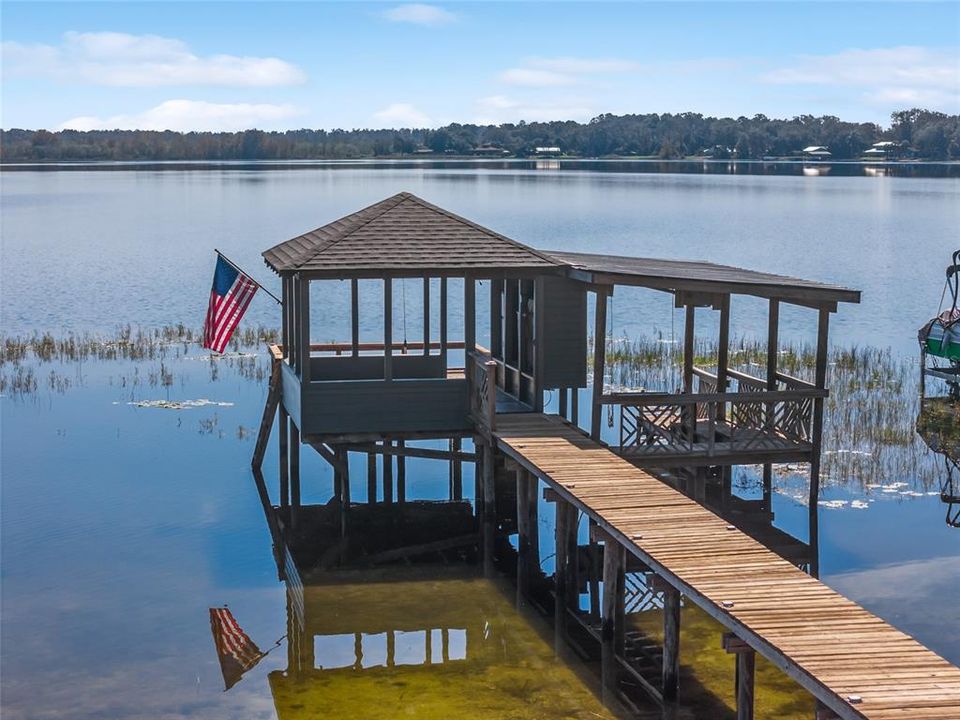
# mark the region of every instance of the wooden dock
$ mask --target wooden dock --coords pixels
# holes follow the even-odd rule
[[[888,718],[933,719],[960,718],[960,670],[900,631],[802,571],[704,507],[586,436],[583,432],[555,416],[528,414],[497,414],[493,438],[497,448],[524,469],[547,483],[563,500],[588,515],[602,531],[659,575],[662,579],[729,629],[742,643],[774,663],[841,718]]]

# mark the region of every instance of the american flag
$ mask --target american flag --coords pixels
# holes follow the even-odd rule
[[[223,352],[258,288],[258,284],[227,262],[222,256],[218,256],[204,328],[203,347],[219,353]]]
[[[225,607],[209,608],[212,632],[220,664],[226,691],[235,685],[241,678],[243,674],[254,667],[265,655],[240,627],[229,609]]]

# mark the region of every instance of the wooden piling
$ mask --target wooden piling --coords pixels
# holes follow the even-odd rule
[[[518,539],[517,544],[518,550],[516,583],[517,581],[517,593],[516,602],[518,607],[522,606],[529,593],[529,581],[531,574],[530,566],[531,562],[530,541],[531,530],[530,525],[530,494],[528,488],[528,472],[518,465],[516,472],[517,524]]]
[[[664,642],[662,664],[661,692],[664,701],[673,701],[677,699],[679,679],[680,636],[680,593],[667,583],[663,583],[664,603],[663,612],[664,634]]]
[[[554,638],[555,650],[558,654],[565,643],[568,593],[567,583],[569,582],[568,569],[569,545],[568,540],[570,515],[567,509],[567,503],[558,497],[554,504],[555,510],[555,549],[554,596]]]
[[[623,547],[609,536],[604,542],[603,577],[603,593],[601,631],[601,671],[604,702],[608,703],[616,697],[619,681],[619,668],[616,653],[617,635],[622,633],[622,628],[618,628],[616,622],[618,601],[622,595],[625,558]]]
[[[396,487],[397,503],[403,503],[406,501],[406,480],[405,463],[406,457],[402,454],[398,454],[396,460],[397,466]],[[398,440],[397,445],[402,451],[405,447],[405,440]]]
[[[299,428],[291,421],[290,426],[290,497],[288,501],[298,507],[300,503],[300,453],[301,445]]]
[[[377,475],[376,454],[372,452],[367,454],[367,500],[368,504],[374,504],[377,500]]]
[[[388,452],[384,452],[382,456],[382,475],[383,503],[388,504],[393,504],[393,456]],[[389,440],[385,440],[382,445],[386,448],[391,448],[393,443]]]

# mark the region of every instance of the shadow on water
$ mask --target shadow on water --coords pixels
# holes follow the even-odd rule
[[[279,577],[287,587],[287,668],[269,673],[269,684],[279,719],[316,716],[449,718],[459,713],[474,718],[735,718],[735,660],[721,648],[722,627],[689,603],[682,608],[681,704],[661,707],[642,688],[658,685],[662,652],[662,596],[654,587],[649,570],[635,561],[627,567],[625,661],[617,699],[601,700],[598,598],[593,602],[590,569],[604,546],[582,540],[577,550],[577,610],[572,611],[564,645],[555,650],[551,531],[544,533],[539,552],[540,562],[523,598],[512,580],[518,576],[515,484],[511,493],[510,473],[498,472],[495,573],[484,574],[482,528],[471,501],[406,501],[393,503],[353,503],[342,509],[334,499],[325,504],[283,508],[272,504],[264,477],[257,471],[255,479],[270,530]],[[713,477],[664,477],[806,570],[815,562],[816,548],[774,527],[769,494],[759,501],[737,498],[723,472]],[[773,666],[757,659],[757,710],[760,717],[811,717],[813,699]]]

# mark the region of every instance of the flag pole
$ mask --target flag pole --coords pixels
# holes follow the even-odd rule
[[[221,252],[215,248],[216,254],[232,267],[239,272],[250,279],[255,285],[261,289],[279,304],[283,305],[282,301],[266,288],[228,258]]]

